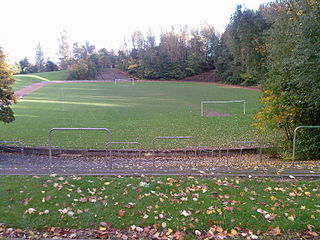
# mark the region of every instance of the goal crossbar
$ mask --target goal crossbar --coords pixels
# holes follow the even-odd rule
[[[212,104],[210,103],[214,104],[227,103],[243,103],[243,114],[246,114],[246,101],[244,100],[229,100],[225,101],[201,101],[201,116],[204,116],[204,104]]]
[[[124,79],[120,78],[122,79],[118,78],[120,79],[114,79],[115,86],[116,84],[117,86],[117,82],[131,82],[133,86],[134,84],[134,78],[122,78]]]

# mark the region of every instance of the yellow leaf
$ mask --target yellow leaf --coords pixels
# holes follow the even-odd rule
[[[164,199],[162,198],[158,199],[161,201],[159,202],[164,202]]]
[[[217,211],[219,215],[222,215],[222,212],[220,208],[219,208],[215,211]]]
[[[170,235],[173,231],[170,227],[167,231],[166,235]]]
[[[212,210],[208,210],[205,212],[209,215],[213,213],[213,211]]]
[[[232,229],[231,232],[232,235],[236,235],[237,233],[238,232],[234,229]]]
[[[100,226],[99,229],[101,231],[105,231],[106,229],[106,227],[104,227]]]
[[[274,196],[270,196],[270,198],[273,202],[274,201],[278,199]]]

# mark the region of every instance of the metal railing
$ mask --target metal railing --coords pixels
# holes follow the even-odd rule
[[[260,144],[256,141],[232,141],[234,142],[230,142],[227,146],[227,167],[229,164],[229,159],[230,145],[238,145],[240,148],[240,160],[241,162],[242,153],[243,155],[243,150],[248,147],[250,148],[257,149],[257,153],[259,154],[259,160],[262,161],[262,148],[261,144]]]
[[[320,128],[320,126],[299,126],[294,130],[293,143],[293,148],[292,153],[293,151],[292,155],[293,153],[292,158],[292,164],[294,167],[295,161],[295,157],[296,143],[296,139],[298,130],[304,128]]]
[[[153,138],[152,142],[153,148],[153,166],[155,166],[155,142],[159,140],[172,140],[181,139],[179,140],[186,139],[192,139],[195,137],[191,136],[159,136],[154,138]]]
[[[114,144],[119,145],[139,145],[140,147],[139,149],[127,149],[125,150],[137,151],[138,153],[139,158],[141,157],[141,144],[138,142],[112,142],[112,145],[116,145]],[[114,150],[113,148],[112,151]],[[115,150],[117,150],[116,148]]]
[[[106,142],[106,161],[107,163],[108,155],[108,148],[109,150],[109,160],[110,158],[109,165],[112,170],[112,159],[111,155],[112,147],[112,133],[110,129],[104,128],[53,128],[49,131],[48,136],[49,155],[50,163],[51,166],[52,164],[52,133],[55,131],[103,131],[107,132],[108,136],[108,140]]]

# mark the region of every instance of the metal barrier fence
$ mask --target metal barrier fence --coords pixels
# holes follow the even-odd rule
[[[112,170],[112,158],[111,154],[112,148],[112,133],[110,129],[104,128],[53,128],[49,131],[48,136],[49,155],[50,163],[51,166],[52,164],[52,133],[55,131],[103,131],[107,132],[108,136],[108,139],[106,143],[106,161],[107,163],[108,153],[108,148],[109,150],[109,160],[110,158],[109,165]]]
[[[195,137],[191,136],[161,136],[163,137],[160,136],[153,138],[152,142],[153,148],[153,166],[155,166],[155,142],[159,140],[168,139],[168,140],[181,139],[179,140],[184,139],[192,139]]]
[[[295,158],[296,142],[296,138],[298,130],[304,128],[320,128],[320,126],[299,126],[294,130],[293,143],[293,148],[292,153],[293,151],[292,160],[292,164],[294,167],[295,162]]]
[[[248,147],[252,148],[257,149],[257,153],[259,154],[259,160],[262,161],[262,145],[260,144],[256,141],[232,141],[234,142],[230,142],[227,146],[227,167],[229,164],[229,157],[230,145],[237,145],[241,148],[239,148],[240,152],[240,160],[241,162],[242,153],[243,155],[243,150],[247,147]]]
[[[113,142],[110,144],[115,145],[115,144],[120,145],[139,145],[140,147],[139,149],[124,149],[127,151],[137,151],[138,153],[139,158],[141,157],[141,144],[138,142]],[[113,149],[112,150],[113,152]]]

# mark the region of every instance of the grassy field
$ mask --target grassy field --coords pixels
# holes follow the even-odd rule
[[[101,177],[70,177],[48,176],[44,177],[10,176],[0,176],[0,222],[5,223],[8,227],[31,230],[43,230],[51,231],[51,227],[66,229],[78,229],[91,228],[103,231],[110,227],[118,229],[131,229],[136,232],[145,231],[144,227],[149,226],[159,233],[164,232],[164,236],[172,235],[179,231],[193,239],[197,236],[207,237],[210,230],[216,234],[234,237],[246,236],[250,239],[258,239],[250,236],[257,235],[284,235],[307,231],[315,236],[320,229],[319,181],[292,180],[250,178],[204,178],[182,177],[127,177],[123,178]]]
[[[46,72],[40,73],[24,74],[14,75],[15,82],[13,86],[13,90],[17,90],[22,88],[33,83],[45,81],[54,80],[66,80],[67,76],[65,71],[56,71],[52,72]]]
[[[258,108],[258,102],[259,92],[224,87],[198,83],[172,82],[138,82],[133,86],[129,84],[123,83],[116,86],[112,83],[75,83],[51,84],[33,93],[19,101],[13,108],[17,120],[10,124],[1,126],[0,139],[7,140],[19,140],[24,142],[28,145],[38,146],[47,144],[48,131],[52,128],[64,127],[73,128],[97,127],[112,129],[113,141],[137,141],[143,144],[143,148],[152,148],[152,139],[157,136],[194,136],[193,141],[185,140],[180,142],[180,146],[174,141],[165,141],[159,142],[160,148],[173,148],[188,145],[218,145],[236,140],[255,140],[255,129],[249,126],[252,122],[252,116]],[[53,145],[69,148],[104,148],[105,138],[105,133],[57,133],[53,137]],[[224,104],[208,105],[205,110],[214,112],[227,113],[233,115],[224,117],[200,117],[200,100],[233,100],[235,99],[243,99],[247,101],[247,114],[243,115],[242,105],[236,104]]]

